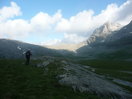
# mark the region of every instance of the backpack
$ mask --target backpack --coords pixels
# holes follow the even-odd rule
[[[30,56],[30,52],[28,50],[26,53],[26,56]]]

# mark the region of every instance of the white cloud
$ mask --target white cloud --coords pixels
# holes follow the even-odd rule
[[[7,20],[6,22],[2,23],[0,23],[0,34],[4,36],[2,37],[12,38],[13,39],[17,39],[18,37],[18,39],[26,37],[30,31],[30,26],[27,21],[21,19],[18,19],[14,20]]]
[[[50,16],[50,15],[46,13],[40,12],[36,15],[30,20],[30,24],[32,28],[32,32],[43,32],[47,30],[54,29],[52,28],[54,24],[55,25],[61,18],[62,17],[61,12],[59,9],[53,16]]]
[[[40,43],[40,45],[44,45],[49,46],[60,44],[62,41],[59,39],[50,39],[50,40],[43,42]]]
[[[64,18],[58,23],[56,27],[56,31],[61,32],[67,33],[67,35],[75,34],[81,37],[89,36],[92,32],[95,29],[100,26],[109,21],[110,22],[117,22],[123,25],[128,24],[132,19],[132,10],[131,12],[132,6],[132,0],[129,0],[127,1],[123,4],[120,6],[119,6],[116,4],[111,4],[106,7],[106,9],[102,10],[100,14],[96,15],[94,15],[94,11],[90,10],[79,12],[77,15],[73,16],[68,19],[64,19]]]
[[[29,36],[36,36],[36,37],[41,35],[37,35],[39,34],[43,34],[41,36],[45,34],[49,32],[48,31],[52,30],[55,24],[61,19],[62,15],[61,16],[61,11],[59,10],[52,16],[50,16],[50,15],[46,13],[40,12],[30,19],[29,20],[19,19],[9,19],[19,15],[21,15],[20,7],[14,2],[11,2],[11,6],[10,7],[6,7],[6,6],[1,9],[0,10],[0,38],[7,38],[21,40]]]
[[[119,6],[116,4],[112,4],[108,5],[106,9],[104,10],[102,10],[102,11],[99,15],[95,16],[93,16],[93,20],[95,23],[95,25],[97,21],[98,22],[101,24],[107,22],[107,21],[120,23],[120,24],[124,25],[128,24],[128,21],[129,23],[132,19],[132,11],[131,13],[132,5],[132,0],[127,0],[125,3]]]
[[[124,3],[124,4],[120,6],[116,13],[115,13],[117,17],[115,21],[120,22],[122,24],[128,24],[129,21],[132,20],[132,10],[131,12],[132,6],[132,0],[128,0],[128,1]]]
[[[9,18],[13,18],[13,17],[21,15],[23,13],[20,11],[20,7],[14,2],[11,2],[11,6],[10,7],[6,7],[6,6],[1,9],[0,10],[0,21],[3,21]]]
[[[8,7],[4,6],[4,7],[0,9],[0,38],[4,38],[2,37],[7,38],[17,39],[19,40],[21,38],[26,37],[28,31],[28,27],[29,27],[27,22],[26,21],[22,19],[18,19],[12,20],[9,18],[15,18],[13,17],[22,15],[22,13],[19,6],[14,2],[11,2],[11,5]]]
[[[81,33],[84,32],[89,31],[89,30],[91,27],[92,26],[88,23],[91,23],[92,19],[92,15],[95,13],[91,10],[87,11],[84,11],[80,12],[75,16],[73,16],[69,19],[65,19],[63,18],[57,25],[56,30],[60,32],[77,33]]]
[[[61,40],[56,37],[56,39],[50,40],[44,43],[50,45],[63,42],[64,43],[77,43],[87,39],[90,35],[94,29],[100,26],[106,22],[108,21],[112,22],[116,22],[120,23],[124,25],[131,21],[132,19],[132,10],[131,12],[132,6],[132,0],[127,0],[125,3],[119,6],[116,4],[110,4],[103,10],[97,15],[95,15],[93,10],[85,10],[76,14],[75,16],[72,16],[68,19],[63,17],[60,10],[59,10],[53,15],[49,15],[48,13],[40,12],[38,13],[30,19],[29,20],[19,19],[10,19],[13,18],[16,16],[22,15],[21,9],[20,8],[15,2],[11,2],[11,5],[8,7],[4,6],[4,7],[0,9],[0,38],[7,37],[7,38],[20,39],[27,37],[28,37],[32,38],[32,34],[33,35],[37,37],[39,32],[43,36],[51,31],[55,32],[51,35],[57,35],[59,34],[55,34],[56,32],[64,34],[64,36]]]
[[[81,42],[85,40],[86,39],[88,38],[86,37],[80,36],[75,33],[73,34],[66,34],[65,32],[64,37],[65,38],[61,41],[64,43],[72,43],[72,44]]]

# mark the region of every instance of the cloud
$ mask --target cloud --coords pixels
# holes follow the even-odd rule
[[[80,12],[74,16],[73,16],[68,19],[64,19],[64,18],[58,23],[56,27],[56,31],[61,32],[67,33],[67,35],[75,34],[75,32],[78,36],[82,37],[86,37],[85,36],[89,37],[89,36],[92,32],[95,29],[100,26],[109,21],[110,22],[115,22],[119,23],[123,25],[128,24],[132,18],[132,10],[131,12],[132,6],[132,0],[129,0],[127,1],[123,4],[119,6],[116,4],[110,4],[105,8],[107,9],[102,10],[100,14],[96,15],[94,15],[94,11],[92,10],[85,10],[81,12]]]
[[[11,3],[10,7],[6,7],[6,6],[1,9],[0,10],[0,38],[7,38],[21,40],[28,38],[31,38],[28,36],[37,36],[35,37],[39,36],[41,36],[37,34],[46,35],[44,34],[49,33],[48,31],[52,30],[56,23],[61,19],[62,15],[61,16],[61,11],[59,10],[52,16],[49,15],[49,14],[42,12],[37,13],[35,16],[28,20],[20,19],[10,19],[12,18],[16,16],[17,16],[21,15],[22,11],[21,13],[20,7],[14,2],[11,2]]]
[[[43,42],[38,43],[41,45],[43,45],[50,46],[60,44],[62,41],[59,39],[50,39],[50,40]]]
[[[91,34],[93,30],[107,22],[107,21],[112,22],[117,22],[123,25],[128,24],[132,19],[132,10],[131,12],[132,6],[132,0],[128,0],[119,6],[116,4],[110,4],[103,10],[98,14],[96,15],[94,11],[92,10],[85,10],[80,12],[75,15],[70,17],[71,18],[64,18],[61,12],[61,10],[59,10],[52,15],[47,14],[49,13],[39,12],[30,19],[29,20],[19,19],[15,19],[16,16],[18,16],[22,15],[22,12],[20,8],[15,2],[11,2],[11,4],[9,7],[5,6],[4,7],[0,9],[0,38],[11,38],[21,40],[24,38],[30,38],[31,40],[32,36],[36,36],[35,37],[40,36],[37,34],[42,34],[40,35],[44,37],[45,33],[47,36],[48,34],[49,33],[53,35],[56,35],[55,38],[49,40],[44,43],[50,45],[58,43],[77,43],[86,40]],[[58,39],[57,37],[58,33],[60,33],[65,36],[61,39]],[[52,30],[52,33],[50,33],[51,32]]]
[[[18,19],[14,20],[7,20],[6,22],[2,23],[0,23],[0,32],[1,36],[8,38],[17,39],[18,37],[18,39],[22,38],[27,37],[27,36],[30,31],[30,24],[26,21],[21,19]]]
[[[68,44],[77,44],[79,42],[85,41],[83,40],[88,38],[87,37],[83,37],[79,36],[75,33],[76,34],[69,34],[65,33],[64,36],[64,38],[62,39],[56,39],[58,38],[48,40],[44,42],[39,43],[40,45],[51,46],[57,46],[58,48],[58,45],[62,45],[65,44],[63,45]]]
[[[61,12],[59,9],[53,16],[50,16],[50,15],[46,13],[40,12],[36,15],[30,20],[30,24],[32,28],[33,31],[31,32],[44,32],[44,31],[53,29],[53,27],[61,18],[62,17]]]
[[[14,39],[18,38],[19,39],[27,36],[29,30],[28,29],[29,25],[28,24],[25,20],[21,19],[10,20],[12,19],[10,18],[14,18],[14,17],[22,15],[22,13],[19,6],[14,2],[11,2],[11,5],[8,7],[4,6],[4,7],[0,9],[0,38],[4,37],[5,38],[10,38]]]
[[[3,21],[9,18],[13,18],[13,17],[21,15],[23,13],[20,11],[20,7],[14,2],[11,2],[11,6],[10,7],[6,7],[6,6],[1,9],[0,10],[0,21]]]
[[[116,22],[121,24],[124,25],[128,24],[132,19],[132,11],[131,13],[132,5],[132,0],[127,0],[126,2],[119,6],[116,4],[109,4],[105,10],[102,10],[100,14],[95,16],[93,16],[93,21],[94,23],[99,22],[101,24],[102,24],[108,21],[111,22]]]
[[[72,44],[81,42],[85,40],[86,39],[88,38],[86,37],[80,36],[75,33],[73,34],[69,34],[65,33],[64,35],[64,39],[60,42],[67,43],[72,43]]]
[[[117,17],[115,18],[116,20],[114,21],[116,21],[123,24],[128,24],[129,21],[132,20],[132,10],[131,12],[132,6],[132,0],[128,0],[128,1],[124,3],[124,4],[119,7],[119,8],[115,13]]]
[[[80,12],[75,16],[73,16],[69,19],[65,19],[63,18],[57,25],[56,30],[60,32],[64,32],[63,31],[65,32],[74,33],[81,33],[89,30],[90,26],[89,22],[90,23],[91,23],[92,17],[92,15],[95,13],[91,10],[87,11],[84,11]]]

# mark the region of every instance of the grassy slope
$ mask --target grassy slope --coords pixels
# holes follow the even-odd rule
[[[59,84],[56,78],[57,73],[59,72],[57,69],[59,64],[50,64],[47,72],[43,69],[45,68],[39,68],[34,65],[40,61],[32,61],[32,65],[27,66],[23,64],[23,60],[0,60],[0,99],[99,99],[97,96],[89,94],[77,92],[74,92],[71,87],[62,86]]]

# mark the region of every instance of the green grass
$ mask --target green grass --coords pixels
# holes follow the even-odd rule
[[[124,80],[131,81],[132,83],[132,74],[127,73],[123,72],[120,71],[131,71],[132,73],[132,62],[130,61],[120,61],[106,60],[80,60],[79,63],[84,65],[88,65],[96,69],[96,70],[95,72],[99,74],[107,75],[118,78]]]
[[[103,75],[104,75],[117,78],[120,79],[132,82],[132,74],[121,72],[116,70],[102,69],[96,69],[96,73]]]
[[[125,70],[132,71],[132,61],[119,61],[115,60],[117,61],[111,60],[81,60],[78,62],[84,65],[89,65],[95,68],[107,69],[118,70]]]
[[[61,68],[57,68],[59,67],[59,63],[56,62],[56,64],[50,64],[48,67],[48,71],[47,71],[43,68],[39,68],[34,65],[41,61],[38,60],[34,61],[32,59],[31,65],[24,65],[24,60],[2,60],[1,58],[0,63],[0,99],[101,99],[95,95],[87,93],[74,92],[72,88],[67,86],[63,86],[59,84],[57,79],[56,76],[63,71],[60,72]]]

